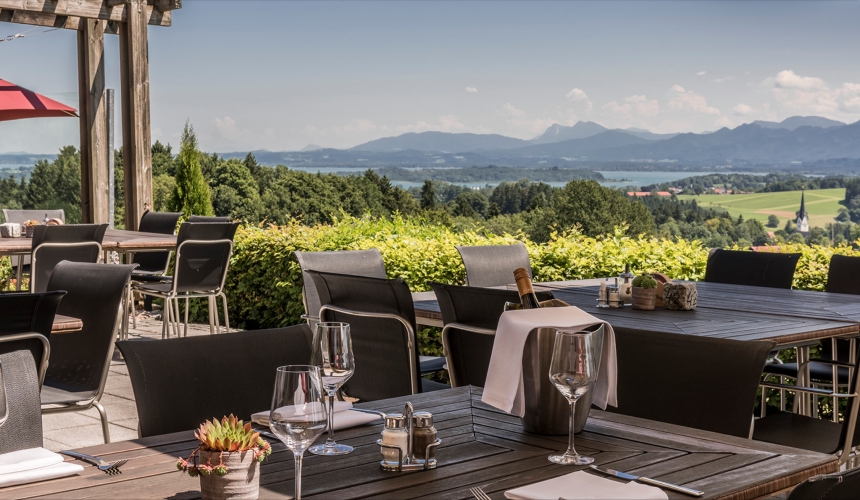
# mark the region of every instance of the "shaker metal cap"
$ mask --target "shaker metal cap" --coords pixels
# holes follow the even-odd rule
[[[433,426],[433,415],[429,412],[415,412],[413,415],[413,425],[417,427],[429,427]]]
[[[398,428],[406,428],[406,418],[401,414],[387,414],[385,417],[385,428],[389,429]]]

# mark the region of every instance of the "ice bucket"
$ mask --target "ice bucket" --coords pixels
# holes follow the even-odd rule
[[[551,435],[567,435],[569,431],[569,403],[549,380],[549,372],[557,328],[539,328],[531,331],[526,342],[522,360],[523,372],[525,415],[521,420],[525,431],[538,434]],[[586,424],[593,398],[593,391],[589,390],[577,401],[574,418],[574,432],[581,432]],[[599,323],[583,330],[591,332],[592,351],[595,357],[595,365],[598,370],[603,346],[604,325]]]

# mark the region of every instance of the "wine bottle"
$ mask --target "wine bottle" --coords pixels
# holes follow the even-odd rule
[[[524,309],[535,309],[541,307],[534,291],[531,279],[528,270],[525,268],[519,268],[514,271],[514,275],[523,310]]]

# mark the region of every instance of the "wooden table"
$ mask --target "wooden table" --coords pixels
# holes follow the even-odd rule
[[[83,321],[77,318],[56,314],[54,320],[51,333],[54,334],[61,334],[79,331],[83,329]]]
[[[102,250],[115,251],[122,253],[146,250],[173,249],[176,245],[176,236],[172,235],[112,229],[107,229],[102,242]],[[32,250],[32,238],[0,238],[0,255],[29,255]]]
[[[467,387],[359,405],[387,412],[401,411],[404,401],[411,400],[417,410],[432,411],[442,444],[438,452],[438,469],[406,473],[386,472],[379,469],[380,452],[375,443],[382,426],[378,424],[337,431],[337,440],[357,448],[352,454],[342,457],[322,457],[306,454],[303,466],[303,498],[316,499],[342,498],[439,499],[472,499],[468,487],[481,486],[493,499],[503,499],[503,491],[572,472],[580,468],[554,465],[547,461],[548,453],[566,448],[567,436],[542,436],[523,433],[518,419],[479,402],[481,389]],[[595,463],[704,490],[706,499],[723,498],[736,500],[758,498],[793,486],[811,476],[838,470],[836,457],[594,410],[583,432],[576,436],[577,451],[595,457]],[[178,473],[175,466],[177,456],[187,456],[196,445],[191,431],[130,441],[119,442],[78,450],[110,460],[129,458],[120,475],[109,476],[88,465],[80,476],[0,490],[0,499],[25,498],[199,498],[199,480]],[[293,462],[291,456],[279,442],[268,460],[262,464],[260,499],[289,498],[293,492]],[[668,492],[670,499],[690,498]]]

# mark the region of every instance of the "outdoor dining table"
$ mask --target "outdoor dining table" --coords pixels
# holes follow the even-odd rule
[[[416,410],[432,412],[442,443],[437,454],[437,469],[400,473],[380,470],[381,455],[375,441],[380,437],[381,423],[337,431],[337,441],[356,447],[352,454],[341,457],[324,457],[306,454],[303,466],[303,498],[470,499],[469,487],[479,486],[494,499],[504,498],[504,491],[583,469],[552,464],[547,459],[548,453],[566,448],[568,436],[547,436],[524,433],[518,419],[480,402],[481,388],[465,387],[356,405],[385,412],[401,412],[406,401],[411,401]],[[836,457],[600,411],[593,409],[584,431],[576,436],[577,451],[594,457],[597,464],[705,491],[705,499],[723,498],[736,500],[758,498],[789,488],[814,475],[837,471]],[[109,476],[86,464],[82,475],[14,487],[0,489],[0,499],[50,498],[199,498],[199,480],[176,471],[177,456],[187,457],[197,445],[190,431],[101,445],[78,450],[108,460],[129,459],[118,476]],[[261,465],[260,499],[289,498],[293,492],[293,457],[281,443],[274,443],[272,455]],[[689,498],[677,493],[666,492],[671,499]]]
[[[630,330],[663,332],[740,340],[768,340],[776,342],[778,349],[797,348],[797,357],[800,364],[798,385],[809,385],[809,347],[823,340],[860,336],[860,302],[855,295],[798,290],[791,290],[702,282],[696,282],[698,297],[696,309],[692,311],[681,311],[658,308],[650,311],[634,310],[630,307],[614,308],[596,308],[599,279],[542,283],[535,283],[535,290],[550,290],[555,297],[610,323],[616,331]],[[414,297],[416,318],[419,324],[441,325],[441,314],[434,296],[424,294]],[[799,395],[800,413],[808,415],[812,413],[811,399],[805,395]]]
[[[114,229],[107,229],[102,242],[102,249],[106,251],[115,251],[124,253],[147,250],[169,250],[176,247],[176,236],[174,235]],[[32,238],[0,238],[0,256],[7,255],[29,255],[32,250]]]

